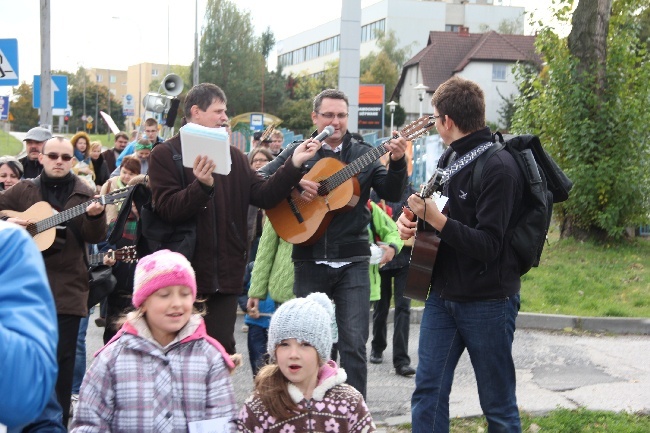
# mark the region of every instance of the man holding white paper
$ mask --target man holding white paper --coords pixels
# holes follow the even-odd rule
[[[238,296],[241,292],[245,266],[248,260],[247,221],[248,205],[253,205],[266,209],[274,206],[287,196],[302,177],[301,165],[313,156],[320,147],[320,143],[316,141],[306,142],[297,147],[292,157],[266,181],[251,168],[245,155],[235,147],[228,146],[231,168],[227,174],[214,173],[218,163],[208,155],[219,155],[206,144],[205,155],[196,155],[191,168],[184,168],[186,187],[182,188],[181,175],[173,159],[170,143],[177,154],[183,154],[183,144],[179,133],[161,145],[156,147],[150,157],[149,178],[156,210],[161,219],[175,224],[195,218],[197,226],[197,238],[194,255],[191,262],[196,274],[199,297],[205,300],[204,304],[207,309],[205,321],[208,334],[219,341],[229,353],[235,353],[234,326],[236,318]],[[210,128],[219,128],[228,121],[226,110],[227,99],[225,93],[217,86],[207,82],[192,87],[185,99],[184,110],[187,122]]]

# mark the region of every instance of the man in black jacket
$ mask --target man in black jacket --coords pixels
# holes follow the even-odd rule
[[[455,368],[462,353],[467,348],[475,372],[481,406],[487,420],[489,432],[522,432],[516,398],[516,381],[512,350],[516,318],[520,304],[520,285],[519,264],[509,240],[521,206],[524,180],[510,152],[496,152],[486,161],[482,174],[480,191],[471,191],[472,163],[467,164],[443,186],[443,193],[448,199],[448,215],[442,214],[431,198],[424,200],[415,193],[408,200],[409,208],[398,218],[398,227],[402,239],[410,238],[415,232],[414,214],[424,219],[438,231],[441,240],[435,261],[430,290],[421,322],[415,390],[412,397],[412,432],[449,432],[449,399]],[[432,99],[436,128],[441,138],[460,158],[482,145],[494,141],[489,128],[485,127],[485,105],[483,91],[476,83],[454,76],[437,88]]]
[[[359,200],[350,211],[335,214],[324,233],[314,244],[306,246],[295,245],[292,256],[295,267],[294,292],[296,296],[303,297],[314,292],[325,292],[335,303],[339,339],[337,348],[341,356],[341,365],[347,371],[348,382],[366,397],[367,375],[366,344],[369,334],[370,291],[368,225],[370,221],[370,213],[366,205],[372,187],[383,199],[398,201],[407,181],[407,164],[404,156],[406,141],[402,137],[387,142],[386,147],[391,153],[388,170],[378,161],[370,162],[357,176],[360,186]],[[322,91],[314,100],[312,118],[317,129],[314,136],[330,125],[334,128],[334,133],[324,140],[322,147],[304,166],[306,172],[323,158],[335,158],[347,164],[352,162],[374,148],[362,140],[360,136],[351,134],[347,129],[348,101],[344,93],[333,89]],[[262,175],[269,176],[291,156],[296,144],[290,146],[275,159],[260,170]],[[317,197],[318,183],[302,179],[301,184],[301,200],[312,200]],[[296,196],[300,193],[294,190]]]
[[[25,142],[25,148],[27,155],[20,160],[24,170],[23,178],[28,179],[39,177],[43,169],[43,165],[38,161],[45,142],[52,138],[52,134],[48,129],[40,127],[34,127],[28,131],[23,141]]]

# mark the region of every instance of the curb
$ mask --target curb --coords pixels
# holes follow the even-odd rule
[[[650,318],[629,318],[607,317],[586,317],[550,314],[544,314],[520,312],[517,317],[516,324],[517,329],[534,329],[560,331],[566,331],[575,330],[604,333],[619,334],[631,334],[650,335]],[[421,322],[424,307],[411,307],[410,324],[420,324]],[[394,308],[391,308],[387,321],[393,323]]]

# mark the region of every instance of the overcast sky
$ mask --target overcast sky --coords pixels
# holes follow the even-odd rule
[[[75,72],[79,66],[126,70],[128,66],[144,62],[190,65],[194,56],[195,0],[113,0],[109,1],[79,0],[51,0],[51,69]],[[275,0],[271,1],[249,0],[233,0],[241,10],[250,11],[257,35],[270,26],[277,41],[339,17],[341,9],[341,0]],[[40,74],[40,0],[0,0],[0,39],[18,38],[19,74],[20,81],[33,82],[33,75]],[[546,15],[553,0],[503,0],[503,4],[526,7],[527,12],[535,10],[537,14]],[[199,27],[201,26],[207,0],[198,0]],[[0,95],[10,94],[10,87],[0,87]],[[375,3],[379,0],[362,0],[362,6]],[[270,65],[275,66],[275,52],[270,55]],[[527,27],[525,32],[529,34],[533,31]]]

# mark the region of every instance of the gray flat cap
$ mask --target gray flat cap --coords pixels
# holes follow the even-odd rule
[[[43,142],[48,140],[52,138],[52,133],[48,129],[40,127],[34,127],[28,131],[23,141],[30,140],[39,142]]]

